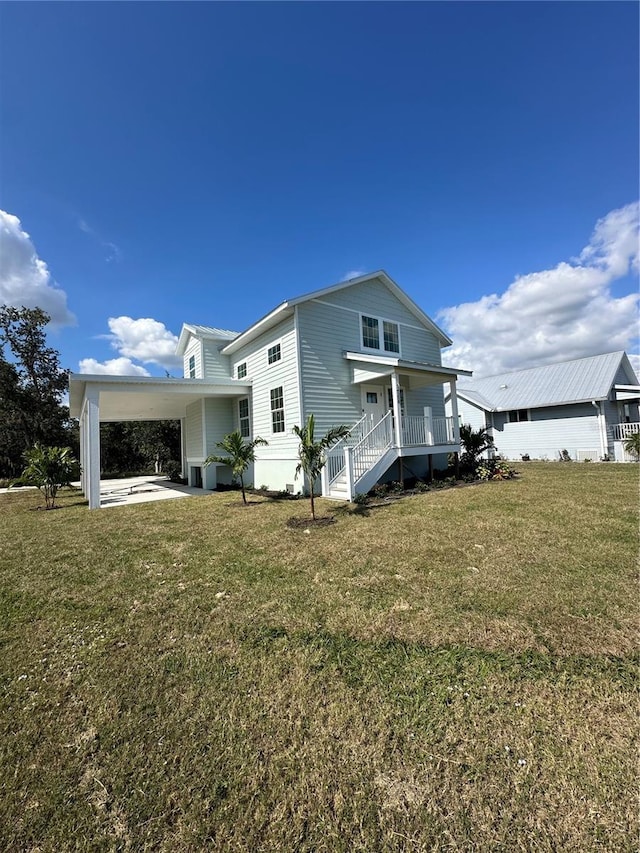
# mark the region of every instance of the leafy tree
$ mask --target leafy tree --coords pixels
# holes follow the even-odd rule
[[[332,428],[320,440],[315,441],[314,433],[315,423],[313,414],[310,414],[303,427],[294,426],[293,431],[300,441],[298,453],[299,461],[296,470],[296,478],[302,471],[309,483],[312,517],[315,521],[314,488],[314,482],[320,474],[325,464],[325,451],[338,441],[348,435],[349,427],[342,425]]]
[[[268,445],[267,441],[259,436],[250,441],[246,441],[238,430],[226,435],[221,442],[217,442],[216,446],[225,452],[228,456],[212,455],[208,456],[204,463],[205,467],[212,463],[220,463],[228,465],[232,468],[234,477],[238,477],[240,480],[243,502],[247,504],[243,476],[250,464],[255,461],[255,447]]]
[[[43,492],[47,509],[55,508],[55,499],[60,487],[69,485],[71,480],[78,470],[77,461],[73,455],[70,447],[45,447],[38,444],[24,453],[24,459],[27,464],[22,473],[21,480],[35,486]]]
[[[147,472],[151,466],[158,473],[164,472],[167,461],[181,458],[181,438],[179,421],[171,420],[140,422],[118,422],[101,424],[101,469],[109,473]]]
[[[19,471],[24,451],[38,443],[51,446],[61,446],[69,443],[69,420],[68,409],[62,405],[62,398],[68,387],[68,373],[60,367],[58,351],[46,346],[45,327],[51,318],[39,308],[32,309],[0,306],[0,475],[15,476]]]
[[[636,457],[636,461],[640,460],[640,431],[631,434],[624,442],[624,450]]]
[[[460,427],[460,439],[463,451],[460,461],[461,466],[465,469],[473,471],[476,469],[480,455],[486,450],[494,447],[494,440],[491,434],[485,428],[478,428],[476,431],[470,424],[462,424]]]

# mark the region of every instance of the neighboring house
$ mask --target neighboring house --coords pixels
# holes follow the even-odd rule
[[[459,450],[459,429],[456,408],[456,376],[471,376],[468,371],[442,366],[441,349],[450,345],[452,340],[381,270],[282,303],[242,333],[185,323],[176,350],[184,359],[184,379],[74,375],[70,377],[70,413],[80,421],[83,486],[91,508],[99,507],[99,422],[180,418],[182,426],[182,465],[190,485],[211,489],[232,479],[228,466],[203,464],[225,434],[237,429],[247,438],[262,436],[269,445],[257,448],[255,465],[247,477],[256,485],[299,493],[306,485],[296,475],[298,442],[291,429],[313,413],[318,437],[334,425],[348,425],[351,434],[330,451],[320,487],[324,496],[351,500],[358,492],[366,492],[382,478],[398,478],[402,473],[422,475],[447,466],[447,454]],[[444,385],[450,390],[451,415],[445,415]]]
[[[623,442],[631,433],[640,431],[640,417],[639,413],[640,385],[625,352],[621,351],[466,381],[457,388],[460,420],[476,428],[486,427],[493,436],[497,453],[508,459],[517,459],[526,454],[533,458],[560,459],[564,450],[574,459],[630,461],[623,448]]]

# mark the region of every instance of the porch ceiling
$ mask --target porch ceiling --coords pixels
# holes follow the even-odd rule
[[[357,384],[375,380],[395,373],[407,379],[410,388],[415,388],[446,383],[456,379],[459,375],[470,376],[471,372],[465,370],[383,356],[351,352],[344,352],[344,358],[353,363],[353,382]]]
[[[248,395],[251,385],[230,380],[213,383],[203,380],[179,379],[160,379],[152,377],[127,377],[71,375],[69,395],[71,417],[79,417],[85,397],[89,393],[99,393],[99,421],[124,421],[178,419],[185,416],[186,407],[202,398],[213,397],[235,397]]]

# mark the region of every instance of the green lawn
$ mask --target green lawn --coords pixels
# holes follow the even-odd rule
[[[0,494],[0,849],[11,851],[286,851],[637,850],[637,635],[638,465],[529,464],[511,481],[432,492],[359,511],[319,501],[319,512],[334,512],[337,524],[307,530],[286,527],[288,517],[309,514],[308,503],[260,500],[245,509],[234,492],[91,512],[76,495],[64,494],[56,512],[33,511],[41,500],[36,492]]]

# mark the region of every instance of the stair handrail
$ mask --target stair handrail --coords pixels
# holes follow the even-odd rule
[[[390,409],[374,426],[369,432],[365,434],[358,444],[349,448],[352,462],[352,473],[354,485],[378,460],[387,449],[393,445],[392,427],[392,413]],[[364,465],[365,451],[367,460]],[[377,437],[382,438],[380,442]]]
[[[336,480],[345,471],[345,466],[344,449],[347,445],[349,438],[353,438],[366,420],[368,416],[365,413],[350,429],[346,436],[338,441],[327,450],[325,454],[325,464],[328,469],[327,474],[328,483],[330,484]]]

